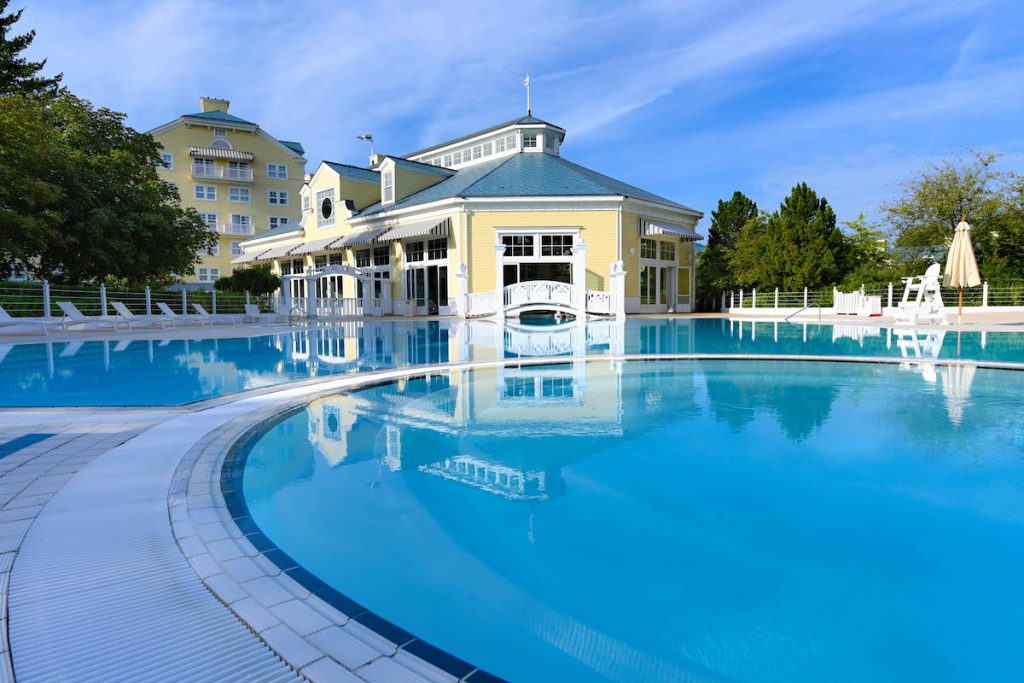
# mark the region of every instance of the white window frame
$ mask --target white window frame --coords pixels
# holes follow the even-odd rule
[[[247,187],[229,186],[228,191],[228,199],[230,203],[251,204],[251,189]],[[244,194],[246,198],[244,200],[231,197],[234,193],[239,195]]]
[[[287,164],[283,164],[267,163],[267,177],[273,179],[288,179],[288,169]]]
[[[230,252],[233,257],[241,256],[245,253],[241,246],[241,243],[237,241],[230,241]]]
[[[219,220],[218,214],[210,212],[198,212],[203,221],[212,232],[216,232],[218,228]]]
[[[220,267],[211,267],[209,270],[210,276],[209,282],[215,282],[220,276]]]
[[[394,200],[394,170],[387,170],[382,173],[382,203],[392,203]]]
[[[226,138],[227,136],[227,128],[214,128],[213,131],[215,137]]]
[[[167,165],[163,167],[165,170],[174,171],[174,155],[169,152],[161,152],[160,154],[161,160]]]
[[[337,208],[334,197],[335,197],[333,188],[317,191],[316,196],[315,207],[317,228],[329,227],[334,226],[337,212]],[[322,211],[323,203],[325,199],[330,199],[331,207],[330,216],[326,217],[322,216]]]
[[[302,208],[303,212],[310,211],[312,208],[312,198],[308,192],[301,193],[302,197]]]
[[[268,216],[268,229],[274,229],[290,222],[289,218],[284,216]]]
[[[217,201],[217,187],[213,185],[195,184],[194,189],[193,196],[196,201]]]
[[[210,249],[206,250],[206,255],[209,256],[216,257],[220,256],[220,248],[219,243],[215,243]]]
[[[247,214],[236,214],[232,213],[230,217],[229,223],[226,229],[226,234],[241,235],[253,234],[252,226],[253,224],[251,216]],[[238,229],[245,227],[244,232]]]
[[[198,281],[203,282],[209,282],[209,268],[197,268],[197,277]]]
[[[288,190],[270,189],[268,191],[267,198],[268,204],[275,206],[287,206],[291,203]]]

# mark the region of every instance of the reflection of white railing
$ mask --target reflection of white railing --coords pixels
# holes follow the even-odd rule
[[[573,352],[576,348],[581,346],[579,337],[586,334],[584,330],[580,325],[541,327],[533,329],[524,329],[517,327],[507,326],[504,333],[504,347],[506,351],[525,357],[540,356],[561,355]]]
[[[539,304],[554,304],[571,307],[575,307],[574,288],[570,285],[562,282],[537,280],[515,283],[504,287],[504,304],[506,309],[523,306]]]
[[[472,293],[467,296],[467,309],[466,313],[467,317],[476,317],[490,315],[498,313],[496,292],[492,290],[486,292]]]
[[[606,314],[612,314],[612,309],[611,294],[607,292],[591,290],[586,290],[586,311],[591,313]]]

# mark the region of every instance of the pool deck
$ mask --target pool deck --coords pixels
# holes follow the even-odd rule
[[[105,409],[19,408],[0,411],[0,665],[0,681],[110,680],[399,681],[493,681],[494,677],[452,658],[418,654],[414,641],[394,642],[328,603],[272,561],[232,519],[220,490],[219,472],[230,446],[270,417],[323,394],[423,372],[423,368],[408,368],[310,380],[205,401],[185,407]],[[125,338],[235,337],[289,331],[288,325],[223,326],[165,329],[0,338],[0,343]],[[980,314],[958,329],[1022,332],[1024,314]],[[886,325],[885,319],[839,318],[845,324]],[[507,363],[566,362],[564,357]],[[587,362],[605,362],[629,359],[603,356]],[[445,367],[494,366],[494,361]]]

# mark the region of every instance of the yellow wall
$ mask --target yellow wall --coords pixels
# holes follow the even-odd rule
[[[153,136],[173,156],[174,170],[159,168],[160,177],[175,184],[181,197],[183,206],[195,208],[199,212],[216,213],[220,224],[229,224],[231,213],[250,215],[256,236],[267,230],[270,216],[279,216],[294,220],[301,214],[301,204],[299,194],[305,171],[303,158],[283,149],[254,132],[227,130],[227,138],[235,150],[254,153],[252,162],[253,180],[249,182],[217,178],[192,178],[189,146],[208,147],[213,139],[213,126],[208,127],[180,125]],[[186,278],[186,282],[198,282],[198,268],[218,268],[221,276],[229,275],[232,271],[231,243],[251,239],[253,235],[232,235],[219,234],[220,256],[201,256],[196,273]],[[249,187],[251,198],[250,204],[228,202],[228,187]],[[195,200],[194,186],[198,184],[217,186],[217,197],[215,201]],[[272,189],[289,191],[289,202],[287,206],[269,205],[267,191]],[[288,166],[288,178],[284,180],[267,178],[267,163],[284,164]],[[216,163],[218,170],[226,167],[227,161],[218,159]]]
[[[387,163],[382,170],[389,169],[393,171],[395,184],[394,191],[396,202],[445,180],[447,176],[427,171],[421,172],[405,167],[400,167],[392,163]]]

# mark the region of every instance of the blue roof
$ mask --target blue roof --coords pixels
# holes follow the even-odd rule
[[[340,175],[359,180],[378,183],[380,182],[380,173],[361,167],[329,161],[324,161],[324,163]]]
[[[243,119],[223,111],[212,111],[184,115],[185,117],[240,124],[256,126],[257,124]]]
[[[596,172],[556,156],[544,153],[520,153],[505,158],[471,166],[432,186],[388,206],[387,210],[409,207],[457,197],[544,197],[567,196],[622,196],[649,201],[688,211],[695,211],[681,204]],[[378,202],[360,212],[358,216],[367,216],[382,212],[385,208]]]
[[[303,146],[300,142],[279,140],[279,142],[290,149],[298,154],[302,155],[306,154]]]

